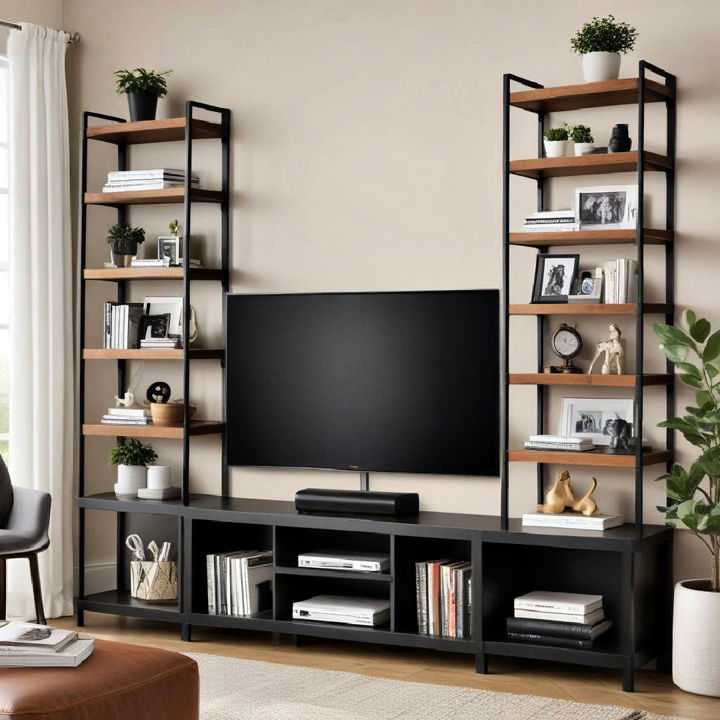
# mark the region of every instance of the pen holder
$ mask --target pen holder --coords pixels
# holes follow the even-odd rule
[[[130,562],[130,593],[131,597],[150,602],[173,602],[177,600],[177,563],[173,561],[162,562],[134,560]]]

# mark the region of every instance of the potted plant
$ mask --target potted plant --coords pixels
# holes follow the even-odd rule
[[[682,315],[682,328],[659,324],[653,326],[662,341],[661,349],[680,371],[680,380],[695,391],[695,404],[686,408],[686,415],[665,420],[659,426],[678,430],[697,450],[698,456],[688,469],[679,464],[674,464],[671,471],[657,479],[666,482],[666,496],[672,500],[668,507],[659,507],[670,525],[689,530],[704,545],[710,560],[710,578],[681,581],[675,585],[673,631],[673,680],[681,689],[703,695],[720,696],[720,355],[720,330],[713,333],[710,322],[687,309]]]
[[[601,18],[593,17],[591,21],[583,24],[577,32],[571,39],[571,46],[574,52],[582,55],[584,78],[586,82],[596,82],[617,79],[619,75],[621,59],[621,53],[625,54],[633,49],[639,32],[628,23],[616,21],[612,14]]]
[[[566,145],[568,138],[568,132],[566,126],[559,128],[551,128],[544,131],[544,147],[546,157],[551,158],[564,157],[566,150]]]
[[[117,484],[113,487],[117,496],[137,496],[138,489],[145,487],[147,474],[146,465],[155,461],[158,456],[151,446],[145,445],[138,440],[130,438],[126,440],[124,444],[117,445],[109,451],[107,458],[109,464],[118,466]]]
[[[145,238],[145,232],[143,228],[137,227],[133,227],[124,223],[119,223],[114,225],[109,228],[106,239],[111,249],[111,260],[116,267],[130,267],[132,260],[137,254],[139,245],[143,243]]]
[[[155,120],[158,99],[166,96],[168,91],[165,77],[172,71],[157,72],[143,68],[137,68],[133,70],[122,69],[115,72],[117,90],[118,94],[127,94],[131,121]]]
[[[578,156],[592,153],[594,140],[590,127],[579,124],[568,128],[568,138],[574,142],[574,154]]]

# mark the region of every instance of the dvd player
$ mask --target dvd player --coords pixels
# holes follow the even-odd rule
[[[309,599],[293,603],[292,616],[294,620],[303,620],[347,624],[359,626],[373,627],[384,624],[389,620],[390,612],[389,600],[372,598],[320,595]]]
[[[388,554],[341,553],[321,551],[314,551],[298,555],[298,567],[360,572],[381,572],[389,568],[389,558]]]

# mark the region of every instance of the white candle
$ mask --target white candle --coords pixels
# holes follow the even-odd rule
[[[151,465],[147,467],[147,487],[153,489],[162,489],[171,487],[170,472],[170,466],[165,466]]]

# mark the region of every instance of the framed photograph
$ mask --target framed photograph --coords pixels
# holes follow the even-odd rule
[[[155,315],[143,315],[140,320],[140,339],[145,339],[168,338],[169,325],[171,317],[170,313],[166,313]]]
[[[182,333],[183,311],[183,297],[144,297],[144,314],[148,316],[169,315],[169,318],[166,337],[180,337]]]
[[[592,271],[587,270],[583,271],[581,270],[573,293],[568,297],[568,302],[572,304],[577,304],[600,303],[602,298],[603,278],[601,272],[596,271],[594,275]]]
[[[632,398],[576,398],[563,398],[559,434],[565,436],[573,436],[589,439],[597,446],[608,446],[612,437],[608,429],[608,424],[616,419],[623,419],[628,423],[630,436],[633,436],[634,416],[634,402]]]
[[[537,256],[532,301],[534,303],[567,303],[574,286],[578,269],[579,255],[575,254],[564,254],[558,255],[539,253]]]
[[[170,266],[179,266],[183,264],[182,255],[182,238],[178,236],[159,236],[157,248],[158,259],[168,259]]]
[[[575,189],[575,198],[574,207],[576,219],[580,230],[594,230],[635,229],[637,222],[638,198],[638,185],[619,186],[608,186],[582,187]]]

